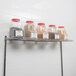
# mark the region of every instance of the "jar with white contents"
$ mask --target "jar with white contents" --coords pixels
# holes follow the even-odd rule
[[[12,25],[11,23],[12,27],[11,25],[10,29],[9,33],[10,31],[9,36],[12,38],[23,38],[23,31],[21,27],[20,19],[16,18],[13,18],[12,21]]]
[[[49,39],[55,39],[56,27],[55,25],[49,25],[49,30],[48,28],[49,34]]]

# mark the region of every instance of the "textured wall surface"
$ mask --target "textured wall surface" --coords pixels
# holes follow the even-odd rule
[[[35,21],[35,25],[39,22],[45,22],[47,27],[49,24],[53,24],[57,25],[57,26],[61,24],[65,26],[70,37],[70,38],[74,40],[73,42],[67,42],[63,43],[63,51],[64,69],[64,76],[76,76],[76,41],[76,33],[75,35],[76,29],[76,1],[74,0],[0,0],[0,76],[3,76],[3,65],[4,47],[4,36],[7,35],[8,35],[9,28],[11,25],[11,18],[16,17],[21,19],[22,27],[25,25],[25,21],[27,20],[31,20]],[[12,43],[8,41],[7,52],[7,67],[6,76],[61,76],[60,71],[60,52],[59,43],[36,43],[38,44],[32,43],[16,42],[12,42]]]

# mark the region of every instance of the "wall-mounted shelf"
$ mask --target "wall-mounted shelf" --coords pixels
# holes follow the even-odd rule
[[[6,76],[6,54],[7,50],[6,52],[7,48],[7,41],[15,41],[13,40],[18,41],[24,41],[37,42],[59,42],[60,44],[60,52],[61,64],[61,76],[63,76],[63,60],[62,47],[62,42],[71,42],[73,40],[43,40],[31,39],[22,39],[12,38],[8,38],[6,35],[4,41],[5,42],[4,47],[4,69],[3,76]]]
[[[7,37],[6,40],[10,40],[10,41],[14,40],[19,41],[24,41],[37,42],[69,42],[73,40],[56,40],[52,39],[51,41],[51,39],[47,40],[43,40],[35,39],[26,39],[18,38],[20,39],[16,38],[11,38]]]

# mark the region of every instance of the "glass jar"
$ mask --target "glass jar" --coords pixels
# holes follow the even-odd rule
[[[49,25],[49,30],[48,28],[49,35],[49,39],[55,39],[56,28],[55,25]]]
[[[38,23],[37,31],[38,35],[38,39],[48,39],[48,32],[46,30],[45,23]]]
[[[66,35],[67,35],[66,31],[64,27],[65,26],[60,26],[58,27],[58,31],[60,38],[60,40],[64,40]]]
[[[33,21],[26,21],[26,25],[24,27],[24,37],[27,38],[31,38],[32,36],[31,37],[31,32],[35,32],[34,23]]]
[[[21,27],[20,19],[14,18],[12,20],[12,25],[11,23],[12,26],[10,28],[10,34],[9,34],[11,38],[23,38],[23,31]]]

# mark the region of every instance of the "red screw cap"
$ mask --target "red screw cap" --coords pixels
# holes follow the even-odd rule
[[[45,25],[45,23],[38,23],[39,26]]]
[[[57,28],[64,28],[64,26],[60,26]]]
[[[17,22],[19,22],[21,20],[17,18],[13,18],[12,21]]]
[[[35,23],[32,21],[26,21],[26,23]]]
[[[49,27],[55,27],[55,25],[49,25]]]

